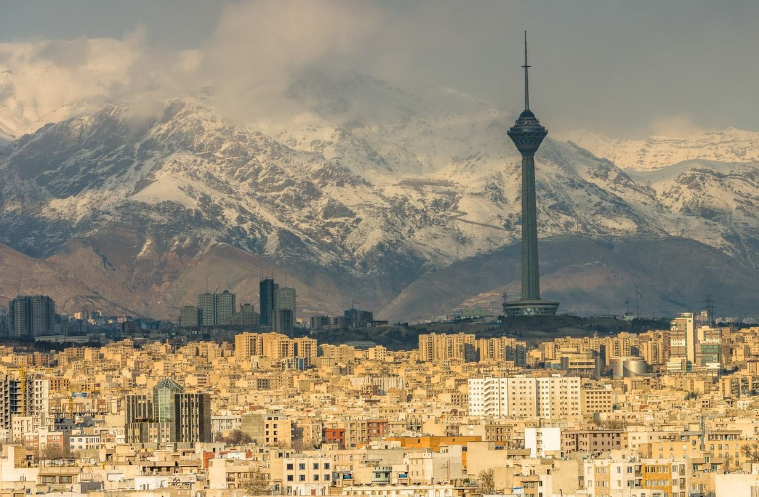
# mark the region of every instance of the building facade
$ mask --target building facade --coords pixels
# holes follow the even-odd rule
[[[32,337],[53,334],[55,329],[55,303],[50,297],[41,295],[35,295],[33,296],[19,296],[9,302],[9,336],[17,338]]]
[[[273,326],[274,322],[275,291],[279,288],[273,279],[268,278],[260,281],[259,288],[259,298],[260,322],[261,326]]]
[[[210,395],[206,393],[185,393],[183,387],[170,378],[162,379],[153,389],[152,395],[139,394],[125,396],[125,441],[129,443],[154,444],[212,442],[210,404]]]

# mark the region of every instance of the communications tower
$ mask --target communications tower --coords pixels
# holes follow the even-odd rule
[[[556,315],[559,302],[540,299],[537,222],[535,172],[534,156],[543,140],[548,133],[547,129],[541,125],[534,113],[529,108],[529,91],[527,45],[527,34],[525,30],[525,56],[524,73],[525,109],[507,133],[521,154],[522,158],[522,290],[521,299],[503,303],[504,311],[507,316],[535,316]]]

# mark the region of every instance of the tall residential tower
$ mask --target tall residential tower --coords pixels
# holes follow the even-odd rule
[[[529,93],[527,47],[527,37],[525,31],[525,63],[523,67],[525,76],[525,109],[507,133],[522,155],[522,294],[521,299],[504,303],[504,311],[507,316],[528,316],[555,315],[559,302],[540,299],[538,248],[535,171],[534,155],[548,132],[540,123],[529,107]]]

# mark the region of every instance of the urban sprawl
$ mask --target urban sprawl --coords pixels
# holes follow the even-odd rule
[[[755,495],[759,486],[759,327],[714,324],[708,312],[680,314],[666,329],[575,337],[552,337],[531,344],[513,335],[482,339],[471,333],[420,333],[416,349],[394,351],[368,341],[336,345],[319,342],[319,337],[339,328],[383,327],[369,312],[351,309],[338,318],[315,316],[306,325],[295,322],[296,292],[265,278],[260,285],[259,312],[249,303],[236,308],[234,293],[200,294],[197,306],[182,307],[179,331],[219,326],[239,327],[231,340],[172,342],[135,336],[96,344],[73,344],[43,351],[30,345],[31,340],[75,340],[100,318],[81,315],[68,320],[56,315],[54,302],[46,296],[20,296],[12,301],[2,326],[9,345],[0,346],[0,493],[9,497],[41,493],[72,497],[85,494],[144,497],[160,496],[333,495],[396,497],[460,497],[472,495],[670,497]],[[138,329],[138,321],[121,319],[120,335]]]

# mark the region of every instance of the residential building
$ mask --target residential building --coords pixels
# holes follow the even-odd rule
[[[9,336],[17,338],[28,338],[38,336],[54,334],[55,328],[55,303],[49,296],[39,295],[33,295],[31,296],[19,296],[10,301],[9,306]]]
[[[202,312],[200,308],[195,306],[184,306],[180,308],[180,313],[179,326],[183,328],[196,328],[202,325]]]

